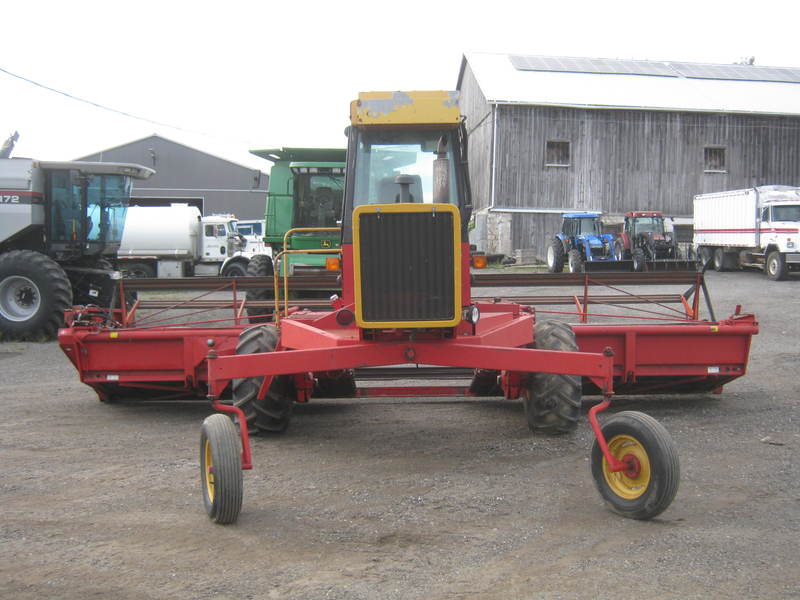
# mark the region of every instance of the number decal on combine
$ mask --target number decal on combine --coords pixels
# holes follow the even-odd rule
[[[16,204],[20,203],[20,195],[8,195],[0,194],[0,203],[12,203]]]

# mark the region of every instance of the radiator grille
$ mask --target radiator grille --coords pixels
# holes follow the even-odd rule
[[[454,214],[449,212],[371,212],[359,214],[359,239],[361,304],[362,317],[365,322],[442,321],[455,319],[455,305]]]

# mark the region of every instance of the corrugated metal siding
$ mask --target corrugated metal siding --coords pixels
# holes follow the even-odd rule
[[[184,198],[202,198],[204,214],[232,213],[241,219],[263,218],[265,210],[268,176],[264,174],[256,181],[257,171],[208,154],[158,136],[152,136],[80,159],[110,162],[130,162],[156,169],[156,173],[148,181],[135,181],[133,196],[175,198],[177,202]]]

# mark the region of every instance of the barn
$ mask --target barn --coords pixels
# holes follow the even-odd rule
[[[772,184],[800,185],[800,68],[777,68],[744,64],[714,64],[471,53],[462,58],[457,86],[469,136],[469,165],[475,217],[470,241],[486,252],[542,258],[564,211],[599,210],[612,231],[628,210],[660,210],[672,218],[677,230],[690,226],[694,194]]]

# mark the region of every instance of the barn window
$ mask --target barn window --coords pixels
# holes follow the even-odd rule
[[[545,162],[545,166],[568,167],[570,164],[570,142],[566,141],[558,141],[550,140],[546,142]]]
[[[720,172],[726,172],[725,153],[725,147],[704,147],[704,168],[705,172],[719,173]]]

